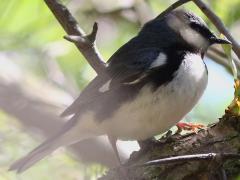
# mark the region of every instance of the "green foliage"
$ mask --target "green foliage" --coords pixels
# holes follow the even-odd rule
[[[60,38],[61,33],[63,33],[62,29],[58,27],[57,23],[54,19],[51,14],[42,1],[38,0],[39,1],[24,0],[20,1],[16,0],[12,0],[8,1],[3,1],[0,6],[1,12],[0,27],[5,27],[0,29],[0,37],[10,41],[1,41],[0,47],[6,49],[11,49],[15,47],[18,48],[38,47],[46,43],[51,42],[55,40]],[[41,15],[41,18],[38,16]]]
[[[227,26],[231,26],[233,24],[240,18],[240,14],[239,9],[240,4],[239,0],[230,0],[232,1],[225,0],[221,0],[221,2],[220,2],[216,0],[211,0],[211,6],[224,22]]]

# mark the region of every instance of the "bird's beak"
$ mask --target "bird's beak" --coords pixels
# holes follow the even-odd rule
[[[218,38],[214,36],[214,37],[211,38],[210,41],[212,44],[232,44],[229,40],[220,38]]]

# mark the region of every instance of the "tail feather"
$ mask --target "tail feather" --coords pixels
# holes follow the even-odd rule
[[[60,141],[56,141],[52,143],[46,142],[42,144],[36,148],[28,154],[22,158],[18,160],[10,166],[9,170],[11,171],[15,171],[18,173],[20,173],[26,170],[33,165],[42,159],[46,156],[51,153],[59,147],[62,145],[58,142]]]
[[[85,139],[103,134],[97,127],[97,126],[94,120],[81,120],[77,121],[78,115],[77,113],[76,115],[72,117],[72,119],[67,122],[60,131],[40,145],[24,157],[20,159],[10,166],[9,170],[13,170],[17,172],[18,173],[20,173],[26,170],[34,164],[41,160],[42,159],[46,156],[54,151],[58,148],[62,146],[67,146]]]
[[[73,118],[66,123],[65,124],[61,130],[41,144],[25,156],[22,158],[18,160],[10,166],[9,171],[15,171],[18,173],[20,173],[26,170],[33,165],[42,159],[49,154],[51,154],[53,151],[62,146],[71,144],[75,137],[73,137],[69,136],[65,133],[69,130],[74,126],[77,120],[78,116],[79,115],[75,115]]]

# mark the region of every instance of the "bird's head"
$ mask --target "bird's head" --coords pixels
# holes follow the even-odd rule
[[[176,10],[167,15],[166,20],[167,23],[169,27],[175,31],[185,42],[191,46],[192,46],[203,53],[205,53],[208,47],[214,44],[231,44],[231,42],[227,40],[219,38],[212,32],[210,30],[206,24],[202,19],[191,12],[187,12],[183,10]]]
[[[194,14],[194,13],[183,10],[175,10],[165,15],[161,15],[152,20],[145,24],[143,28],[140,33],[145,38],[145,42],[148,41],[154,45],[159,44],[160,47],[167,47],[165,48],[173,47],[179,49],[191,49],[194,51],[201,52],[199,53],[204,54],[209,46],[213,44],[231,44],[230,41],[223,39],[219,38],[211,32],[204,21],[199,17]]]

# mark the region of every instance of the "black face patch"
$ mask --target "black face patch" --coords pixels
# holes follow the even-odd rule
[[[185,14],[185,16],[188,20],[189,22],[189,26],[194,30],[200,34],[207,39],[209,39],[213,36],[214,36],[213,34],[208,28],[205,23],[206,22],[204,22],[198,17],[193,14],[188,12],[188,13]]]
[[[204,37],[205,37],[205,38],[210,40],[210,39],[213,35],[213,34],[205,25],[200,23],[201,22],[199,22],[194,21],[190,23],[190,27],[194,30],[199,33]]]

